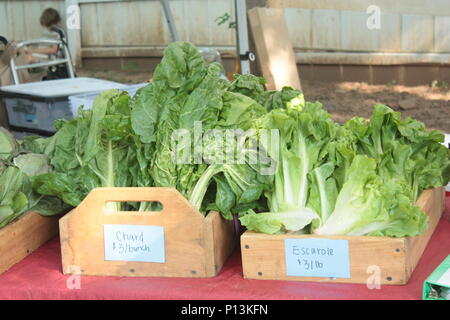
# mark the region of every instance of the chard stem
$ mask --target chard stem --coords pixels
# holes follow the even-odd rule
[[[207,188],[212,178],[219,170],[220,166],[218,165],[210,165],[205,171],[197,182],[193,190],[189,199],[190,203],[198,210],[200,211],[202,202],[207,190]]]

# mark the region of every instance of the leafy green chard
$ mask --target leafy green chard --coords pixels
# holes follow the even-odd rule
[[[13,164],[17,167],[24,173],[30,177],[50,172],[51,168],[49,164],[48,157],[44,154],[26,153],[28,154],[23,154],[19,155],[13,159]]]
[[[209,165],[200,178],[193,189],[189,199],[194,206],[200,209],[211,182],[215,181],[216,185],[216,191],[215,202],[207,204],[207,209],[212,210],[218,210],[226,219],[231,219],[233,215],[242,213],[261,207],[259,200],[264,190],[270,188],[270,176],[264,175],[264,170],[271,166],[270,159],[262,160],[258,152],[245,137],[242,144],[233,143],[227,146],[226,137],[222,137],[217,140],[208,140],[204,141],[204,147],[208,152],[205,157]],[[236,140],[230,139],[231,141],[236,142]]]
[[[229,88],[228,92],[238,93],[247,96],[253,100],[258,101],[259,97],[265,93],[264,85],[266,82],[264,78],[255,76],[251,74],[245,74],[243,75],[239,74],[235,74]]]
[[[249,97],[249,92],[244,90],[244,94],[231,91],[233,87],[236,92],[236,87],[232,85],[222,96],[223,104],[216,130],[220,133],[218,137],[213,134],[206,133],[203,137],[203,158],[209,165],[195,185],[189,198],[192,204],[200,209],[211,182],[215,181],[216,189],[215,203],[206,204],[207,209],[220,211],[226,219],[231,219],[233,214],[240,214],[256,208],[260,209],[263,205],[259,201],[264,190],[270,188],[270,176],[264,174],[272,164],[272,159],[264,156],[255,144],[255,133],[252,127],[255,120],[267,113],[265,108]],[[234,82],[244,79],[248,88],[259,87],[259,78],[253,76],[249,77],[235,77]],[[254,87],[249,83],[254,81]]]
[[[265,78],[255,76],[250,74],[241,75],[239,74],[235,74],[230,85],[229,92],[238,93],[247,96],[269,111],[279,108],[285,108],[289,102],[302,94],[299,90],[288,87],[283,87],[281,91],[273,90],[265,91],[264,86],[266,82]]]
[[[267,113],[265,108],[254,100],[242,94],[235,92],[228,91],[223,94],[223,105],[218,122],[217,127],[221,129],[238,129],[247,130],[252,129],[255,120]]]
[[[222,95],[226,88],[226,82],[220,78],[221,69],[219,65],[211,64],[207,69],[202,57],[190,43],[175,42],[167,47],[163,59],[156,69],[152,83],[142,91],[133,108],[132,115],[133,130],[138,134],[142,143],[154,152],[148,154],[148,167],[143,169],[148,170],[156,186],[175,187],[186,197],[202,173],[207,166],[194,160],[194,146],[198,144],[203,132],[214,127],[217,122],[222,103]],[[178,133],[189,141],[186,145],[173,143]],[[195,125],[200,124],[200,131],[198,135],[194,135]]]
[[[224,145],[205,138],[212,129],[238,129],[246,130],[252,127],[254,119],[265,113],[265,109],[252,98],[264,90],[261,79],[251,75],[237,76],[231,83],[221,78],[221,67],[217,64],[212,64],[206,67],[202,58],[195,47],[188,43],[176,42],[169,45],[160,64],[157,68],[152,82],[139,93],[139,97],[133,102],[132,119],[133,128],[143,146],[150,150],[147,154],[148,165],[140,168],[145,172],[149,172],[155,186],[174,187],[187,197],[196,208],[204,212],[210,209],[219,209],[226,218],[232,218],[232,212],[236,213],[256,207],[263,188],[260,184],[255,169],[246,163],[224,163],[216,160],[206,162],[202,155],[209,152],[218,153],[223,152]]]
[[[281,91],[271,90],[262,92],[256,99],[259,103],[265,107],[268,111],[279,108],[285,108],[288,103],[302,94],[299,90],[288,87],[283,87]]]
[[[39,175],[33,178],[33,187],[39,194],[57,196],[70,206],[77,206],[94,187],[118,187],[134,185],[133,176],[129,172],[137,163],[135,150],[133,146],[134,138],[131,128],[129,100],[129,96],[125,93],[120,94],[116,89],[102,93],[97,97],[91,110],[79,110],[79,116],[71,120],[63,120],[58,123],[58,131],[50,140],[46,149],[51,159],[51,164],[54,170],[50,173]]]

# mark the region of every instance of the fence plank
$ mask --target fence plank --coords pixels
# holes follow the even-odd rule
[[[374,49],[377,51],[396,52],[400,52],[401,48],[402,26],[402,18],[400,14],[382,13],[381,18],[381,29],[376,31],[378,35],[378,47]]]
[[[402,51],[409,52],[427,52],[434,51],[434,17],[430,16],[418,15],[402,15]]]
[[[299,48],[305,48],[307,49],[312,48],[312,29],[311,25],[312,21],[312,9],[303,9],[289,8],[284,10],[286,21],[288,28],[289,33],[289,37],[294,47]]]
[[[231,15],[231,21],[235,21],[234,16],[234,2],[230,1],[216,0],[208,0],[208,6],[209,4],[208,13],[208,26],[209,32],[208,41],[208,45],[225,46],[230,46],[235,45],[235,29],[230,29],[228,26],[228,22],[223,24],[219,26],[215,20],[219,17],[227,13]]]
[[[332,49],[337,50],[341,49],[340,24],[340,12],[336,10],[328,10],[314,9],[312,12],[312,47],[320,49]]]
[[[300,8],[325,9],[360,11],[365,12],[367,8],[372,5],[376,5],[380,7],[384,13],[411,14],[436,15],[450,16],[450,8],[448,0],[433,0],[431,1],[417,0],[342,0],[338,1],[334,0],[267,0],[269,7],[278,8]]]
[[[9,19],[10,40],[26,40],[26,35],[24,19],[19,19],[16,17],[24,17],[24,12],[23,3],[14,1],[7,1],[6,9],[6,13]]]
[[[91,3],[89,4],[84,4],[80,6],[81,30],[81,35],[82,47],[93,46],[100,44],[99,32],[93,31],[99,28],[97,17],[98,17],[97,8],[97,4]]]
[[[0,1],[0,35],[7,38],[9,41],[12,40],[12,32],[10,29],[9,18],[7,14],[7,2],[5,1]]]
[[[450,52],[450,17],[435,17],[435,50],[438,52]]]

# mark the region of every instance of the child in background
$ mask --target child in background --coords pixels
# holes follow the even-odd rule
[[[45,37],[59,40],[67,46],[66,38],[64,29],[62,28],[60,15],[58,11],[52,8],[46,8],[43,12],[40,18],[40,25],[46,29]],[[27,57],[27,64],[38,62],[38,60],[34,58],[39,55],[47,55],[48,59],[54,59],[63,58],[64,55],[59,45],[51,45],[53,46],[34,48],[26,48],[25,53]],[[48,68],[47,75],[42,79],[45,80],[60,79],[69,77],[66,65],[56,65]]]
[[[40,18],[40,23],[42,27],[46,28],[47,33],[45,36],[49,38],[54,38],[60,40],[65,43],[66,39],[64,30],[61,25],[61,19],[60,15],[58,11],[52,8],[46,8],[43,12]],[[32,58],[31,56],[33,53],[50,55],[50,56],[54,55],[55,56],[60,57],[61,55],[60,49],[58,45],[54,45],[50,47],[40,48],[28,48],[24,51]]]

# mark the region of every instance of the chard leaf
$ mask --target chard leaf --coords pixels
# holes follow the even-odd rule
[[[51,170],[47,155],[42,154],[27,153],[29,154],[23,154],[18,156],[14,158],[13,162],[15,166],[16,166],[23,172],[30,177],[41,174],[50,172]]]

